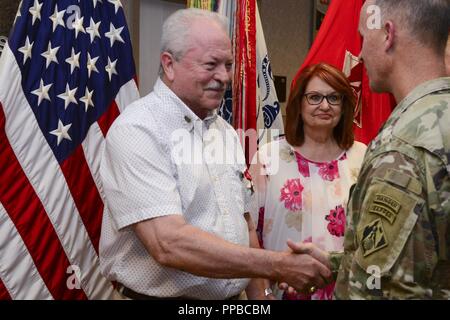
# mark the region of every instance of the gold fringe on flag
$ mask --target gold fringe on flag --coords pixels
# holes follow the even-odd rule
[[[218,7],[216,6],[219,1],[220,0],[187,0],[187,7],[190,8],[197,8],[205,10],[213,11]]]

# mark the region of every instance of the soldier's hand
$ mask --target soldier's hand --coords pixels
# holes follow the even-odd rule
[[[302,254],[306,254],[310,255],[314,258],[319,261],[329,269],[331,268],[330,262],[329,259],[329,253],[323,250],[322,250],[315,245],[311,243],[296,243],[291,240],[287,240],[287,244],[290,249],[295,253]]]
[[[282,262],[281,269],[281,278],[278,282],[284,282],[288,284],[296,290],[300,292],[311,293],[311,288],[315,289],[324,287],[331,278],[331,272],[328,267],[323,264],[319,261],[308,254],[291,252],[287,253],[285,258]]]
[[[314,289],[321,288],[331,282],[332,280],[331,272],[328,270],[330,269],[329,254],[319,248],[313,244],[309,243],[296,243],[288,239],[287,244],[288,246],[293,253],[304,255],[309,255],[315,259],[319,264],[327,269],[327,271],[322,268],[318,269],[322,278],[322,281],[313,282],[309,283],[302,288],[295,287],[292,283],[284,282],[280,282],[278,286],[280,290],[286,291],[290,294],[297,293],[297,290],[302,292],[309,293],[313,293]]]

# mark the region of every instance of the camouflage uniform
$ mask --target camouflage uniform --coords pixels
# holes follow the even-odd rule
[[[369,145],[358,180],[352,191],[348,206],[348,220],[344,243],[344,256],[332,254],[331,261],[335,268],[340,264],[335,291],[335,299],[377,299],[381,298],[418,299],[450,299],[450,97],[450,78],[441,78],[426,83],[418,87],[398,105],[375,140]]]

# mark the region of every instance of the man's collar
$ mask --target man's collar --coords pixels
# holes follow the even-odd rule
[[[165,105],[163,107],[172,117],[176,117],[178,124],[189,131],[191,131],[196,128],[202,129],[203,122],[207,128],[217,119],[218,113],[217,109],[210,111],[205,119],[200,119],[179,97],[163,82],[161,78],[158,78],[154,86],[154,92],[160,99],[165,100],[169,99],[173,104]],[[202,130],[197,133],[202,133]]]

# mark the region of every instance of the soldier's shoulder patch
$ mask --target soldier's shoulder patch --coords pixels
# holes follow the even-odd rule
[[[357,223],[356,221],[356,234],[357,248],[355,254],[355,259],[359,266],[365,270],[372,265],[378,265],[383,274],[388,272],[400,255],[415,225],[418,218],[418,214],[423,206],[424,200],[419,197],[414,193],[410,191],[410,180],[399,181],[395,184],[379,179],[373,181],[366,192],[365,198],[361,207],[361,214]]]
[[[364,252],[364,258],[388,246],[388,242],[382,222],[380,218],[369,223],[363,227],[362,237],[361,240],[362,248]]]

